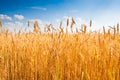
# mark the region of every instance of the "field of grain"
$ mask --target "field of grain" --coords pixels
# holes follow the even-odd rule
[[[91,27],[92,23],[92,21],[90,21],[90,25],[89,26],[83,25],[81,29],[81,30],[77,29],[73,33],[72,28],[73,28],[75,24],[74,20],[73,19],[71,25],[67,19],[66,25],[70,25],[71,32],[70,34],[67,30],[67,26],[63,31],[62,22],[61,23],[59,29],[55,29],[50,25],[46,26],[44,32],[41,32],[38,26],[37,21],[34,24],[34,28],[33,32],[21,32],[19,31],[18,33],[10,32],[7,30],[2,30],[2,28],[1,29],[0,36],[0,80],[120,80],[120,42],[119,25],[112,27],[111,26],[109,30],[105,30],[104,26],[103,28],[103,33],[98,32],[100,31],[92,32],[87,32],[87,27]],[[28,20],[28,27],[30,25]],[[1,22],[1,27],[3,26]]]

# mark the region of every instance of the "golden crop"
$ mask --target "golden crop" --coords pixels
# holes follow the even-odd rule
[[[113,29],[113,33],[109,31],[111,30],[110,28],[107,33],[104,26],[103,29],[104,34],[99,32],[92,32],[90,33],[85,30],[87,30],[87,26],[85,25],[83,26],[83,30],[78,30],[77,28],[75,33],[69,33],[64,31],[61,23],[59,31],[57,31],[54,29],[52,29],[52,25],[48,25],[45,29],[47,29],[45,33],[40,32],[40,30],[38,27],[37,22],[35,22],[34,27],[34,32],[22,33],[24,32],[15,33],[7,31],[1,31],[0,34],[0,80],[120,80],[120,38],[118,26],[117,27],[117,32],[115,26]],[[71,23],[72,28],[75,23],[73,19],[72,25]],[[67,20],[67,26],[68,28],[69,22],[69,20]],[[90,28],[92,25],[92,21],[90,21]]]

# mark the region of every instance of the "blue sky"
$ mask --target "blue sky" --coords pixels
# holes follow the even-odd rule
[[[94,27],[97,28],[104,25],[106,26],[109,25],[113,25],[119,22],[120,20],[120,8],[119,10],[120,4],[119,6],[120,0],[0,0],[0,15],[4,16],[4,19],[3,17],[1,18],[0,16],[0,20],[5,23],[9,22],[10,23],[16,23],[14,22],[25,24],[25,23],[27,20],[31,20],[38,19],[45,22],[49,22],[55,24],[56,24],[56,21],[61,21],[66,16],[74,17],[75,19],[79,18],[85,22],[87,23],[91,18],[95,23]],[[98,27],[95,27],[97,26],[98,24]],[[16,15],[18,16],[15,16]]]

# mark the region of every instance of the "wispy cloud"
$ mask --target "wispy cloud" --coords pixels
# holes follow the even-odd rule
[[[11,20],[13,19],[9,16],[4,14],[0,14],[0,20]]]
[[[14,18],[18,20],[23,20],[25,18],[23,17],[25,16],[16,14],[15,13]]]
[[[33,6],[29,8],[34,9],[45,11],[48,9],[44,7],[35,6]]]

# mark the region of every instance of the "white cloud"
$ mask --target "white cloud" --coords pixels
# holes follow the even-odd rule
[[[25,16],[16,14],[15,13],[14,18],[18,20],[23,20],[25,18],[23,17]]]
[[[23,25],[24,24],[18,21],[15,22],[7,22],[3,24],[3,27],[9,28],[16,27],[22,27]]]
[[[7,22],[2,26],[8,27],[12,27],[16,25],[12,22]]]
[[[4,14],[0,14],[0,20],[11,20],[13,19],[9,16]]]
[[[46,8],[37,6],[33,6],[29,8],[34,9],[36,9],[46,11],[48,9]]]
[[[17,26],[21,26],[19,27],[23,26],[23,23],[22,23],[18,21],[16,21],[15,24]]]
[[[25,25],[22,25],[24,24],[18,21],[14,21],[16,22],[6,22],[3,24],[3,28],[6,29],[10,30],[8,31],[13,31],[14,33],[14,29],[17,33],[18,31],[18,30],[26,28],[25,27]]]

